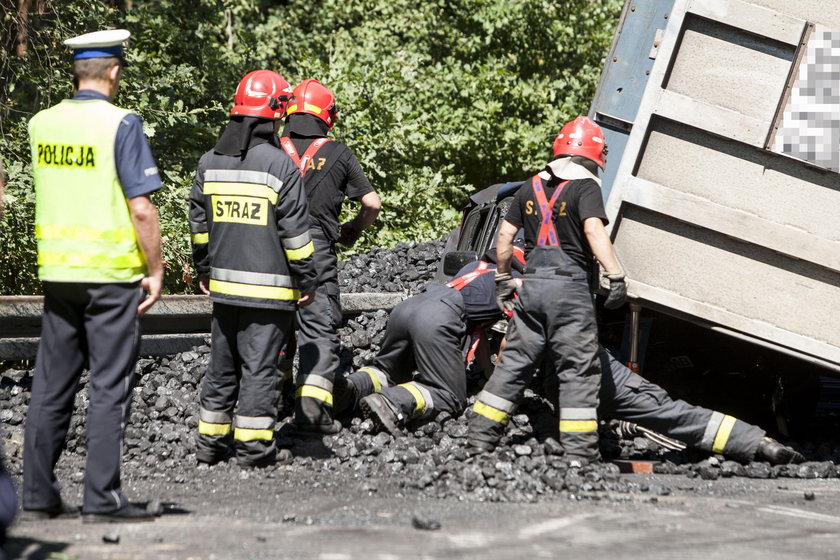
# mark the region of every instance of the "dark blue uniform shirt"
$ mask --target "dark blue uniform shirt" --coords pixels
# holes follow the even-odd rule
[[[124,118],[118,130],[115,143],[115,163],[119,179],[127,199],[148,194],[162,188],[159,173],[150,148],[143,133],[141,120],[139,116],[132,113]],[[91,90],[79,90],[73,98],[75,100],[103,100],[111,102],[110,98],[98,92]]]
[[[489,272],[480,275],[460,290],[464,301],[465,310],[470,327],[490,322],[494,322],[502,319],[503,315],[496,302],[495,264],[490,264],[488,268]],[[481,261],[475,261],[466,265],[457,273],[453,279],[463,276],[476,269]],[[512,276],[520,279],[523,275],[512,269]]]

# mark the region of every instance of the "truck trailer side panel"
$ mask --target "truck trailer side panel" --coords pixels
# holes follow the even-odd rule
[[[678,0],[674,5],[611,187],[607,206],[614,242],[630,279],[630,290],[643,304],[693,320],[836,369],[840,369],[840,331],[834,314],[840,309],[840,199],[840,71],[840,10],[820,8],[817,1]]]

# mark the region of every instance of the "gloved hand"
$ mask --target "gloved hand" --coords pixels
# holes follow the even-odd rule
[[[500,310],[505,311],[512,311],[514,307],[514,296],[519,285],[510,273],[499,273],[497,272],[495,276],[496,288],[496,301]]]
[[[609,309],[616,309],[623,305],[626,299],[627,293],[627,288],[623,272],[605,275],[610,283],[609,293],[603,307]]]
[[[346,222],[340,226],[340,235],[337,243],[348,246],[353,245],[360,237],[363,231],[357,231],[352,222]]]

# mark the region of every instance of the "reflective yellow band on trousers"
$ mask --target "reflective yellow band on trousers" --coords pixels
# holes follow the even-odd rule
[[[322,388],[309,385],[303,385],[296,390],[296,397],[310,397],[324,402],[329,405],[333,405],[333,397],[332,393]]]
[[[560,420],[559,425],[559,431],[567,433],[574,432],[593,432],[597,431],[598,425],[596,420]]]
[[[229,434],[231,430],[231,424],[218,424],[210,423],[199,420],[198,428],[199,434],[214,436],[221,436]]]
[[[314,243],[310,241],[310,242],[301,247],[297,249],[285,249],[285,254],[288,260],[298,260],[303,259],[308,257],[314,253]]]
[[[264,185],[249,183],[223,182],[205,182],[203,186],[203,195],[236,195],[249,196],[268,199],[272,204],[276,204],[279,197],[278,193],[268,186]]]
[[[400,384],[399,386],[404,388],[409,391],[416,402],[416,406],[414,416],[422,415],[426,408],[426,401],[419,389],[411,383],[407,383],[405,384]]]
[[[362,371],[368,374],[372,381],[374,388],[374,392],[380,392],[382,389],[382,385],[377,374],[372,370],[368,368],[362,368],[358,371]]]
[[[209,242],[209,233],[199,233],[195,234],[192,234],[191,239],[192,243],[197,244],[205,244]]]
[[[473,408],[474,412],[491,420],[506,425],[509,421],[510,415],[502,411],[478,401],[476,401]]]
[[[145,267],[142,259],[138,253],[125,254],[117,256],[113,256],[101,254],[62,253],[46,251],[38,251],[38,266],[61,266],[95,268],[104,268],[137,269]]]
[[[223,294],[262,299],[289,300],[298,300],[301,294],[296,289],[235,283],[211,279],[209,283],[209,291]]]
[[[40,240],[49,239],[74,240],[81,241],[129,242],[136,241],[136,235],[133,228],[106,229],[78,226],[36,225],[35,227],[36,238]]]
[[[267,429],[249,429],[236,427],[234,430],[234,439],[240,441],[253,441],[258,440],[269,441],[273,439],[274,435],[273,430]]]
[[[731,433],[736,421],[736,418],[728,415],[725,415],[716,434],[713,445],[713,451],[717,453],[723,453]]]

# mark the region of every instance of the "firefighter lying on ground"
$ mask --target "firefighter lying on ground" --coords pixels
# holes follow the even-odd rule
[[[336,381],[337,412],[350,412],[360,409],[378,428],[399,437],[408,421],[429,419],[442,409],[456,416],[464,411],[465,404],[466,373],[462,355],[467,334],[472,333],[472,340],[482,342],[470,350],[488,378],[492,372],[486,345],[486,329],[504,316],[496,307],[497,315],[478,315],[468,302],[494,301],[495,289],[492,272],[495,268],[493,252],[481,260],[465,266],[447,286],[432,285],[422,294],[410,298],[396,307],[389,320],[383,347],[373,364]],[[640,431],[628,422],[638,425],[642,433],[657,441],[658,433],[703,451],[720,453],[739,461],[766,461],[772,464],[799,462],[805,459],[794,450],[768,437],[761,428],[725,414],[671,398],[665,390],[630,370],[599,345],[597,356],[602,370],[599,416],[623,421],[624,432]],[[415,355],[419,374],[410,381]],[[533,375],[533,371],[522,382],[522,392]],[[463,306],[453,305],[453,301],[466,303],[466,314]],[[479,324],[478,333],[468,327]]]

